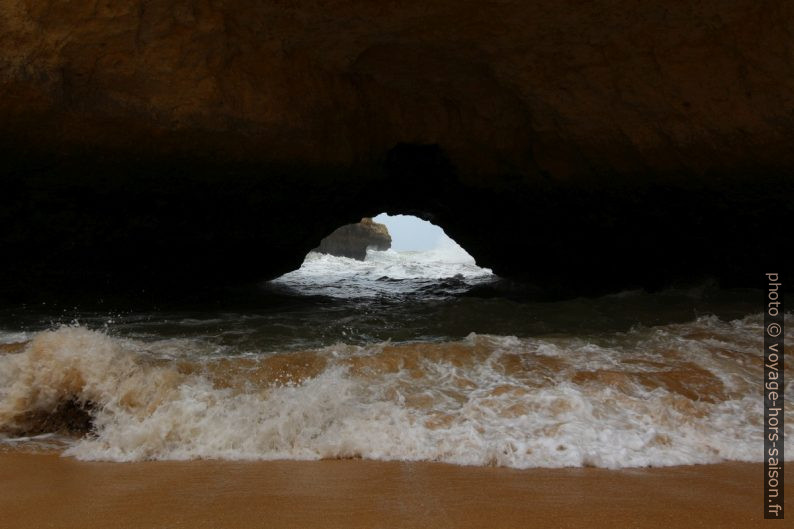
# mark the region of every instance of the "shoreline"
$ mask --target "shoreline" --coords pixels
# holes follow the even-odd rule
[[[533,526],[566,528],[669,527],[762,527],[762,463],[730,463],[704,465],[626,469],[578,468],[518,470],[498,467],[470,467],[428,462],[386,462],[367,460],[275,461],[246,462],[217,460],[168,461],[125,463],[79,461],[53,452],[34,453],[9,450],[0,452],[0,527],[114,528],[166,527],[206,528],[243,527],[296,528],[515,528]]]

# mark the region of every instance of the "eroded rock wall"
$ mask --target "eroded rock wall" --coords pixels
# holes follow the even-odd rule
[[[246,281],[275,276],[293,268],[329,229],[378,212],[415,213],[438,223],[484,265],[505,276],[537,282],[569,296],[713,275],[736,284],[746,283],[759,262],[775,262],[774,229],[790,219],[794,157],[794,4],[784,1],[687,2],[445,1],[422,2],[205,0],[177,1],[6,0],[0,4],[0,243],[7,258],[0,265],[5,291],[43,284],[57,290],[73,284],[107,289],[183,281]]]

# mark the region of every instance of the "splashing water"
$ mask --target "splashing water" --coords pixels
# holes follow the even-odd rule
[[[0,428],[10,440],[37,430],[36,420],[50,420],[70,401],[90,414],[92,433],[70,441],[66,453],[85,459],[118,460],[212,458],[245,459],[305,459],[355,457],[389,460],[429,460],[471,465],[502,465],[516,468],[578,466],[622,467],[758,460],[761,440],[761,316],[755,315],[728,322],[710,315],[688,323],[638,328],[622,333],[532,338],[471,334],[457,341],[355,344],[338,344],[287,353],[240,350],[215,351],[203,340],[168,339],[145,341],[115,337],[78,326],[34,333],[21,350],[0,355]]]

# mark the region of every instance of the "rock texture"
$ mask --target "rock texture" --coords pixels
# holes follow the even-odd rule
[[[481,263],[501,275],[532,282],[555,295],[577,295],[715,276],[729,284],[758,284],[757,274],[778,261],[779,227],[791,221],[794,120],[794,3],[783,0],[711,0],[667,2],[652,0],[421,1],[131,0],[4,0],[0,5],[0,290],[24,295],[34,290],[160,288],[166,285],[256,280],[294,269],[329,229],[382,211],[417,214],[440,225]]]
[[[337,229],[321,240],[319,246],[312,251],[360,260],[364,260],[368,249],[372,249],[380,251],[388,250],[391,246],[391,237],[386,226],[375,222],[370,218],[362,218],[359,223],[345,225]]]

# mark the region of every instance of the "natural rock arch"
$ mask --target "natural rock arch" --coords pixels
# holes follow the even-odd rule
[[[794,172],[793,66],[790,60],[792,3],[780,2],[771,8],[750,0],[667,5],[645,0],[631,7],[603,0],[571,8],[556,1],[471,3],[417,2],[384,7],[360,0],[334,3],[333,8],[242,0],[222,3],[153,1],[106,4],[78,0],[64,4],[35,0],[0,6],[0,249],[0,293],[18,298],[41,292],[91,289],[102,292],[256,281],[293,269],[330,229],[382,211],[414,214],[439,224],[481,263],[503,277],[532,282],[551,296],[589,295],[632,287],[656,287],[713,276],[727,284],[756,285],[759,271],[780,262],[780,227],[790,223]]]

